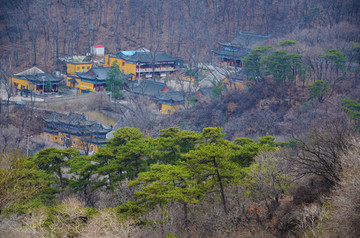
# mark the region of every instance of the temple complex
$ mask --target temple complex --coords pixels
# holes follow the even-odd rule
[[[70,112],[67,116],[62,116],[57,113],[53,113],[48,117],[42,119],[46,122],[46,126],[42,135],[45,140],[57,143],[63,145],[67,147],[71,147],[87,151],[91,153],[97,152],[99,148],[107,143],[106,134],[110,132],[111,128],[103,125],[94,121],[87,120],[86,116],[83,114],[74,113]]]
[[[221,65],[227,65],[231,66],[242,67],[242,60],[246,55],[250,53],[251,49],[260,46],[268,44],[270,39],[270,35],[259,34],[244,32],[239,32],[231,41],[227,42],[217,42],[224,48],[220,50],[213,50],[214,54],[216,54],[219,58]]]

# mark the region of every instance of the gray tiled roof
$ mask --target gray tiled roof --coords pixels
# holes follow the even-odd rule
[[[247,49],[265,44],[270,38],[271,35],[260,34],[244,32],[238,32],[238,34],[229,42],[219,42],[220,45],[226,46],[230,46],[239,48],[243,48]]]
[[[242,70],[239,71],[234,73],[229,76],[229,79],[235,81],[243,81],[247,79],[248,77],[246,73]]]
[[[156,96],[156,100],[157,100],[162,103],[176,104],[180,104],[184,103],[185,99],[185,95],[181,92],[175,91],[171,92],[163,92]]]
[[[88,71],[89,72],[83,73],[77,73],[77,76],[84,79],[96,81],[106,81],[107,77],[108,79],[108,74],[111,69],[111,67],[107,67],[105,68],[93,68]],[[128,74],[128,75],[121,72],[121,77],[124,79],[128,79],[132,77],[132,74]]]
[[[116,54],[116,57],[123,59],[127,61],[136,62],[146,63],[159,62],[174,62],[178,60],[179,59],[168,56],[166,52],[162,51],[160,52],[137,52],[133,55],[126,56],[120,52]]]
[[[165,83],[155,82],[156,81],[143,80],[139,85],[131,89],[131,92],[133,92],[137,94],[141,94],[146,96],[155,97],[159,95],[162,90],[166,87],[166,85]]]
[[[43,120],[53,127],[46,129],[58,132],[57,131],[73,134],[85,134],[83,135],[94,133],[105,134],[112,130],[108,127],[94,121],[87,120],[86,116],[83,114],[74,113],[70,112],[67,116],[62,116],[57,113],[52,113],[49,118],[44,117]]]
[[[244,57],[250,53],[250,49],[249,51],[247,50],[236,52],[229,51],[225,50],[214,50],[213,52],[218,55],[222,56],[226,56],[227,58],[240,59],[244,58]]]
[[[214,94],[215,96],[214,89],[213,87],[207,87],[205,88],[200,88],[198,91],[205,97],[212,97]]]
[[[63,79],[59,78],[58,78],[49,73],[39,73],[30,75],[21,74],[17,74],[12,76],[12,77],[21,79],[29,81],[33,83],[34,84],[41,84],[45,83],[50,80],[51,83],[53,84],[57,84]]]

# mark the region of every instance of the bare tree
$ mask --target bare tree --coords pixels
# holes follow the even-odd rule
[[[347,152],[351,144],[349,140],[351,133],[351,126],[341,118],[334,118],[334,119],[326,121],[319,125],[304,138],[295,137],[297,144],[297,155],[291,158],[296,176],[301,177],[308,175],[316,175],[326,180],[331,187],[339,182],[342,170],[342,165],[340,161],[341,155]]]

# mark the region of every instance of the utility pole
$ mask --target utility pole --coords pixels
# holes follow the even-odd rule
[[[45,77],[43,76],[42,75],[43,83],[43,97],[44,95],[45,88],[44,83]]]
[[[26,150],[26,155],[28,158],[29,154],[29,138],[34,136],[30,136],[28,135],[24,137],[28,138],[27,139]]]

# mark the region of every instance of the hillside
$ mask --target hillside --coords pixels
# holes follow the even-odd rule
[[[28,0],[24,1],[3,1],[1,5],[0,32],[0,40],[1,50],[0,57],[13,73],[26,69],[35,64],[44,70],[55,70],[57,58],[68,55],[85,55],[92,44],[104,44],[108,53],[142,47],[154,50],[166,50],[170,55],[183,58],[188,63],[196,64],[201,61],[210,62],[212,58],[211,50],[217,47],[217,42],[230,39],[239,31],[269,34],[276,38],[283,36],[297,29],[310,29],[315,27],[330,28],[344,21],[354,25],[358,24],[359,3],[355,0],[341,1],[327,1],[323,0],[315,1],[302,0],[290,1],[284,0],[255,2],[246,0],[212,1],[199,1],[195,0],[179,1],[173,0],[169,1],[157,0],[146,1],[114,0],[87,1],[82,0]]]
[[[196,238],[269,237],[291,238],[326,237],[360,237],[360,29],[360,2],[356,0],[264,0],[260,1],[244,0],[16,0],[0,2],[0,149],[0,237],[124,237],[169,238],[192,237]],[[104,44],[106,54],[145,47],[155,53],[137,52],[110,67],[99,68],[73,63],[73,74],[63,75],[66,80],[46,81],[43,73],[28,75],[16,75],[9,81],[11,75],[36,65],[45,71],[64,70],[64,63],[59,58],[74,55],[86,55],[93,44]],[[226,45],[234,60],[230,66],[213,64],[213,49],[220,47],[218,43],[232,39],[238,31],[268,34],[266,44],[251,49]],[[165,50],[169,56],[155,63],[156,51]],[[173,74],[155,74],[155,65],[162,69]],[[175,67],[178,58],[184,59],[184,68]],[[152,60],[137,61],[140,55],[148,55]],[[122,71],[125,65],[133,68],[132,74]],[[244,55],[239,59],[234,57],[234,51]],[[36,68],[30,71],[42,72]]]

